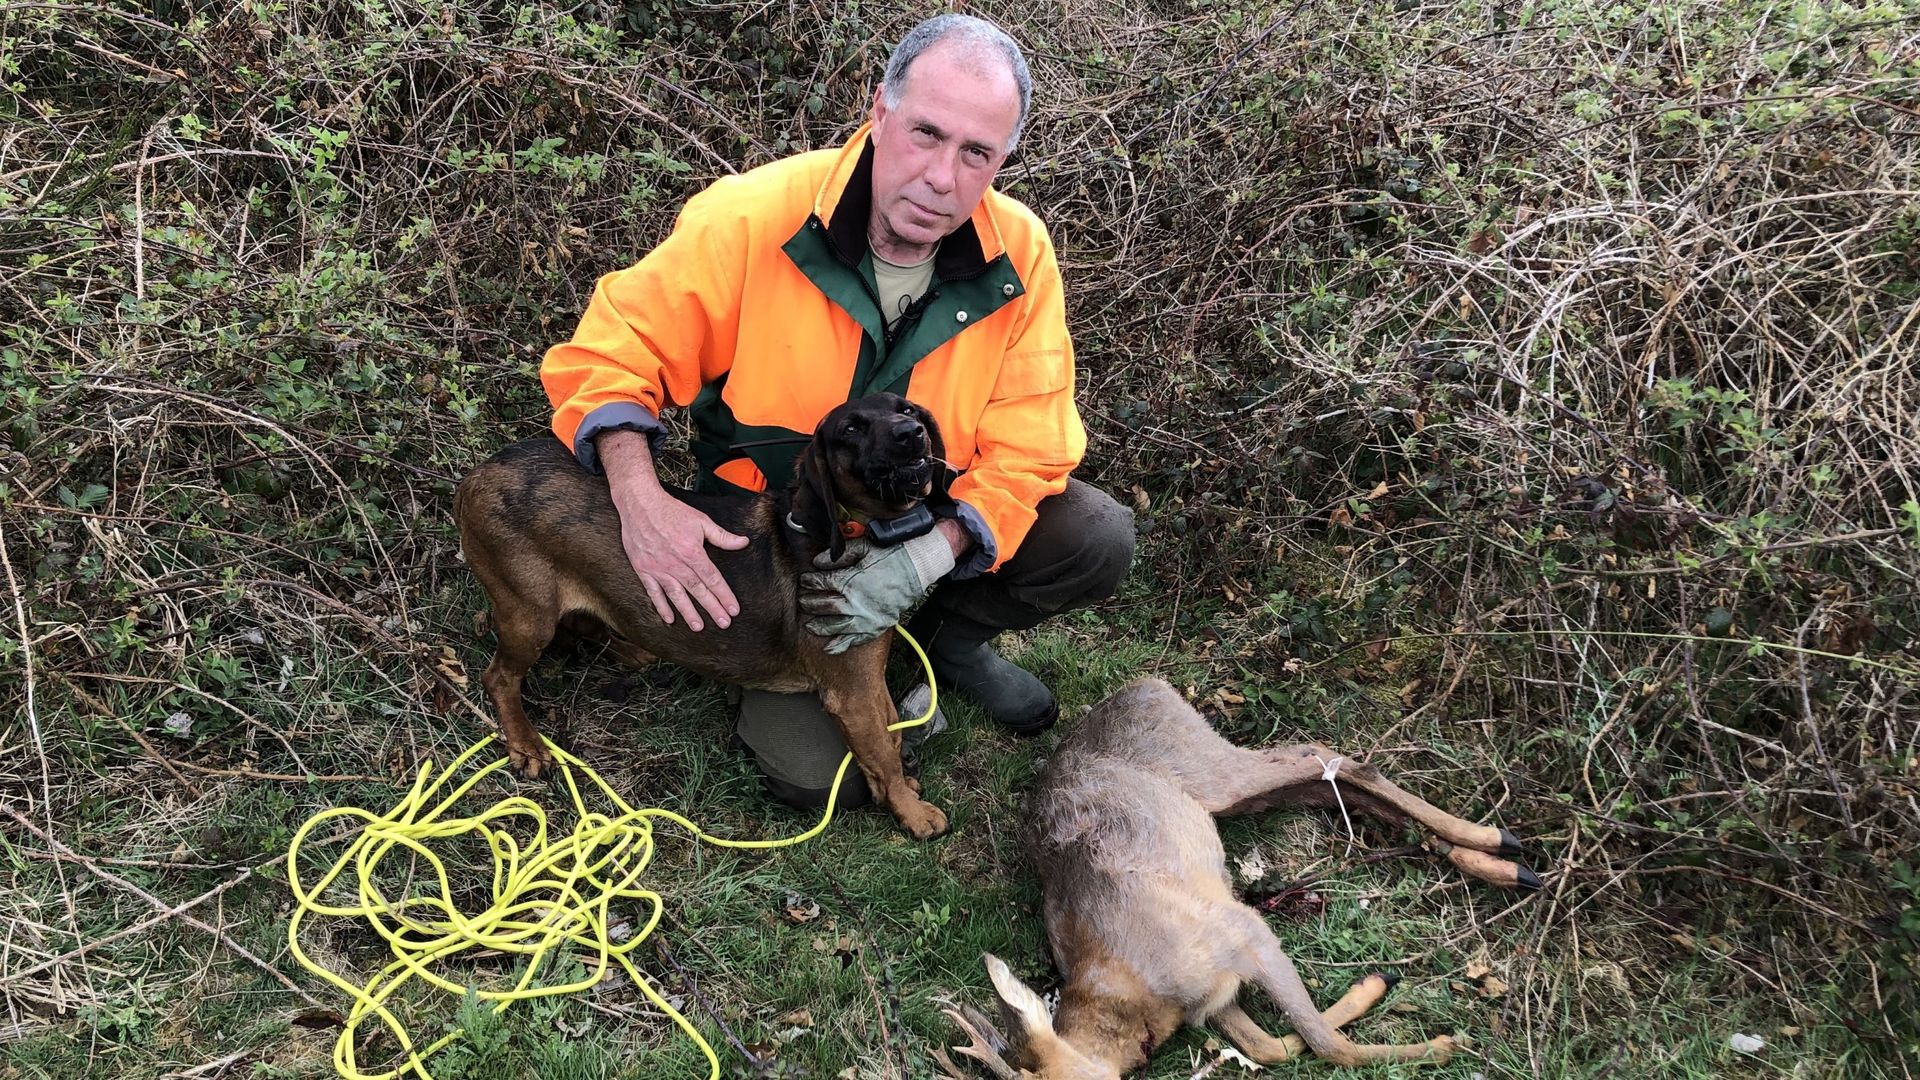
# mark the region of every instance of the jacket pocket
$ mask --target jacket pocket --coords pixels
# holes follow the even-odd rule
[[[1064,349],[1056,348],[1010,353],[1003,359],[995,385],[994,398],[1005,398],[1031,396],[1058,392],[1068,388],[1072,376]]]

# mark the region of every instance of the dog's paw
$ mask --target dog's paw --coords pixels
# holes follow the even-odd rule
[[[535,743],[531,749],[508,746],[508,758],[510,767],[517,776],[530,780],[538,780],[546,777],[554,770],[555,762],[551,754],[543,744]]]
[[[902,826],[915,840],[929,840],[945,834],[948,829],[948,820],[943,811],[927,802],[916,798],[896,804],[895,815]]]

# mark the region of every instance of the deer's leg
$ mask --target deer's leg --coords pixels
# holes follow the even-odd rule
[[[1341,1033],[1315,1006],[1295,967],[1264,923],[1259,923],[1261,932],[1253,936],[1253,957],[1248,977],[1260,985],[1275,1001],[1295,1027],[1298,1037],[1319,1056],[1340,1065],[1351,1066],[1378,1062],[1422,1060],[1438,1064],[1449,1060],[1455,1044],[1449,1036],[1439,1036],[1420,1044],[1356,1044]]]
[[[1320,744],[1299,744],[1256,751],[1231,748],[1229,753],[1213,748],[1203,770],[1186,770],[1183,778],[1190,792],[1212,813],[1223,816],[1253,812],[1283,804],[1336,808],[1343,803],[1348,813],[1364,813],[1393,822],[1411,821],[1437,836],[1443,853],[1462,871],[1497,885],[1537,890],[1541,879],[1510,859],[1521,852],[1520,842],[1506,829],[1473,823],[1447,813],[1390,782],[1372,765],[1342,759],[1331,784],[1325,778],[1325,768],[1341,755]]]
[[[1278,1063],[1303,1055],[1308,1049],[1306,1043],[1296,1034],[1278,1037],[1269,1034],[1250,1018],[1237,1003],[1231,1003],[1212,1018],[1212,1023],[1248,1057],[1257,1063]],[[1375,972],[1356,982],[1343,997],[1320,1016],[1333,1028],[1343,1027],[1368,1011],[1384,997],[1392,983],[1387,977]]]

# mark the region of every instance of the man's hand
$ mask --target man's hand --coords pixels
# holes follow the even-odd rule
[[[936,530],[891,547],[873,547],[860,540],[850,542],[842,559],[831,563],[824,553],[814,561],[822,570],[801,575],[799,602],[809,632],[829,639],[825,650],[837,655],[877,637],[896,624],[904,613],[955,566],[954,545],[944,530]]]
[[[728,551],[747,547],[749,538],[726,532],[705,514],[672,497],[659,484],[645,437],[633,431],[604,432],[596,442],[620,519],[624,549],[663,623],[673,624],[676,611],[691,631],[703,630],[702,608],[717,627],[726,628],[740,609],[736,597],[706,551],[707,543]]]

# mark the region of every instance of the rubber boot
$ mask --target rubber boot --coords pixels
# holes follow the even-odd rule
[[[1039,678],[999,656],[989,643],[1000,631],[929,603],[909,624],[908,629],[925,647],[943,692],[953,691],[979,704],[994,722],[1011,733],[1030,737],[1046,730],[1058,720],[1058,706],[1053,694]]]

